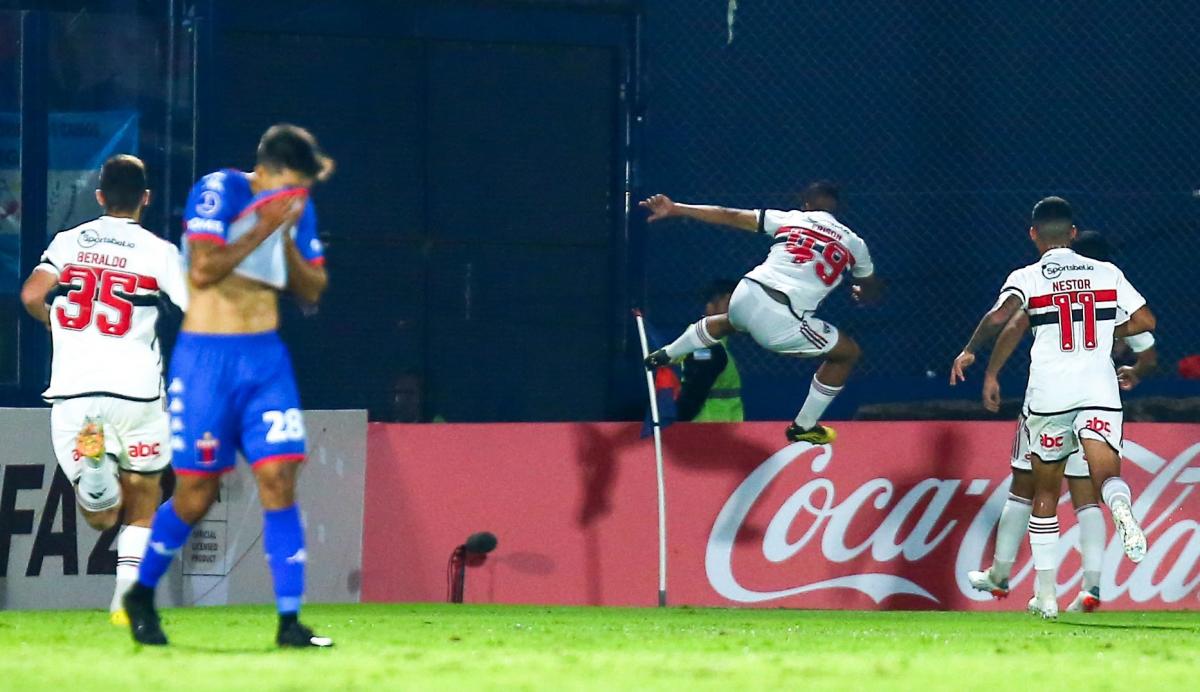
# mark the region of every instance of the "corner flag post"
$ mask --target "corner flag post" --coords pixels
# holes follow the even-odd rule
[[[647,369],[645,373],[651,411],[651,418],[653,425],[653,436],[656,459],[659,545],[659,579],[658,604],[661,608],[667,604],[667,553],[664,467],[661,436],[661,427],[653,372]],[[643,358],[650,356],[643,315],[636,309],[634,313],[638,329]]]

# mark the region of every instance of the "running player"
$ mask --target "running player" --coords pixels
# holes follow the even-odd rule
[[[800,211],[750,210],[676,203],[664,195],[654,195],[640,204],[650,211],[649,222],[678,216],[765,234],[774,240],[766,260],[743,278],[732,293],[727,314],[710,315],[689,326],[677,340],[647,357],[646,367],[659,367],[701,349],[713,347],[735,331],[748,332],[760,346],[777,353],[807,358],[824,358],[813,379],[807,399],[786,433],[787,440],[826,444],[837,438],[833,428],[818,424],[820,417],[841,390],[862,353],[853,339],[813,314],[824,298],[840,284],[849,270],[855,299],[872,300],[879,288],[868,248],[860,237],[834,217],[839,201],[839,188],[825,181],[809,185],[802,194],[803,207]]]
[[[1026,311],[1034,333],[1029,381],[1024,404],[1022,429],[1032,465],[1034,490],[1029,530],[1036,578],[1035,595],[1029,610],[1050,619],[1058,616],[1056,599],[1058,526],[1056,510],[1064,472],[1064,461],[1081,446],[1094,481],[1111,513],[1127,556],[1136,563],[1145,556],[1146,539],[1132,512],[1132,492],[1119,473],[1123,421],[1118,380],[1110,359],[1114,339],[1153,330],[1156,322],[1145,301],[1115,265],[1084,258],[1069,248],[1076,234],[1069,203],[1058,197],[1047,197],[1034,206],[1030,236],[1043,256],[1038,262],[1010,273],[992,310],[986,314],[951,368],[951,384],[964,380],[964,371],[975,361],[975,352],[993,339],[1018,311]]]
[[[138,225],[149,198],[144,164],[136,157],[118,154],[103,164],[96,198],[105,215],[55,236],[22,289],[22,300],[28,312],[50,328],[53,346],[50,385],[42,395],[51,405],[51,432],[56,458],[66,477],[76,486],[77,500],[87,524],[104,531],[125,517],[117,538],[116,586],[110,608],[113,624],[127,624],[120,597],[135,582],[150,532],[151,520],[160,500],[160,475],[171,459],[169,423],[163,399],[162,362],[155,326],[162,309],[186,309],[187,295],[178,248]]]
[[[275,125],[260,140],[254,172],[227,169],[207,175],[193,187],[185,208],[188,272],[193,299],[173,355],[168,389],[177,485],[173,499],[163,504],[154,517],[150,546],[135,585],[124,598],[134,639],[144,644],[167,644],[154,604],[154,590],[178,550],[217,497],[221,475],[234,469],[237,450],[250,461],[264,511],[263,543],[274,584],[279,620],[275,643],[283,647],[331,646],[331,640],[316,636],[297,619],[303,593],[306,555],[303,526],[295,495],[297,475],[305,453],[305,429],[289,354],[278,334],[278,292],[286,288],[306,303],[316,303],[328,283],[309,188],[330,175],[333,166],[310,133],[293,125]]]
[[[975,589],[1003,598],[1009,594],[1008,582],[1022,536],[1026,533],[1031,511],[1033,492],[1032,466],[1028,456],[1028,447],[1022,433],[1023,419],[1019,419],[1011,458],[1012,478],[1009,497],[1002,510],[997,529],[993,564],[987,570],[967,572],[967,579]],[[1083,565],[1081,590],[1067,608],[1067,612],[1093,612],[1102,605],[1099,583],[1106,540],[1106,530],[1097,494],[1081,449],[1077,449],[1065,462],[1065,476],[1079,528],[1079,549]],[[1000,334],[990,355],[983,387],[983,404],[988,411],[997,412],[1000,407],[1000,387],[997,376],[1029,327],[1029,321],[1024,312],[1017,312]],[[1153,333],[1146,332],[1124,338],[1123,342],[1137,356],[1135,365],[1118,367],[1117,374],[1121,389],[1130,390],[1158,365]],[[1111,249],[1103,236],[1094,231],[1083,231],[1071,246],[1083,257],[1108,262],[1111,257]]]

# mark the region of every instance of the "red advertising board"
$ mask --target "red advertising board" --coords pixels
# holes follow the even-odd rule
[[[668,591],[671,604],[816,608],[1019,609],[1033,588],[1028,546],[1022,548],[1013,576],[1014,599],[1002,603],[970,590],[963,573],[990,564],[995,525],[1007,494],[1013,423],[904,422],[840,424],[837,444],[825,447],[781,444],[782,424],[677,424],[664,432],[668,546]],[[433,601],[446,599],[447,559],[469,533],[488,529],[499,537],[499,549],[468,571],[468,602],[653,605],[657,596],[658,550],[654,456],[651,441],[639,439],[639,424],[371,425],[369,429],[362,596],[370,601]],[[1200,606],[1200,498],[1193,493],[1200,480],[1200,425],[1128,424],[1122,472],[1135,491],[1135,510],[1147,531],[1150,552],[1139,566],[1126,560],[1110,532],[1101,586],[1106,608],[1179,609]],[[1066,495],[1060,507],[1061,541],[1060,593],[1070,597],[1079,587],[1078,530]]]

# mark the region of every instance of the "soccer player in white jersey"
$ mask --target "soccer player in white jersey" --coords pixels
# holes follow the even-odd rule
[[[814,375],[807,400],[786,432],[787,440],[826,444],[837,438],[834,430],[817,422],[842,388],[862,353],[855,340],[813,314],[821,302],[850,273],[855,299],[868,300],[876,296],[879,286],[865,241],[834,217],[840,193],[832,183],[817,181],[803,191],[803,209],[794,211],[750,210],[677,203],[659,193],[640,203],[650,211],[649,222],[672,217],[683,217],[764,234],[774,240],[766,260],[741,279],[730,299],[728,314],[710,315],[689,326],[677,340],[647,357],[646,367],[658,367],[703,348],[711,347],[735,331],[748,332],[760,346],[777,353],[824,360]]]
[[[985,315],[952,366],[951,383],[964,380],[964,370],[974,362],[977,350],[992,340],[1018,311],[1026,311],[1034,334],[1029,380],[1023,408],[1023,434],[1028,445],[1034,484],[1032,511],[1028,526],[1036,576],[1035,595],[1029,610],[1050,619],[1058,616],[1056,597],[1058,525],[1056,511],[1067,457],[1081,447],[1104,503],[1109,507],[1127,557],[1138,563],[1146,553],[1146,539],[1132,512],[1132,492],[1119,474],[1123,421],[1118,380],[1110,359],[1114,339],[1154,330],[1155,320],[1144,299],[1114,264],[1084,258],[1069,247],[1076,234],[1070,206],[1062,197],[1047,197],[1034,206],[1030,237],[1043,255],[1038,262],[1010,273],[993,308]]]
[[[151,521],[160,499],[160,473],[171,461],[170,430],[162,392],[162,360],[155,328],[161,309],[187,309],[187,295],[178,248],[138,225],[143,208],[149,201],[144,164],[136,157],[118,154],[103,165],[96,197],[105,215],[55,236],[22,289],[22,300],[29,314],[50,327],[53,349],[50,385],[42,395],[51,405],[51,433],[57,461],[77,490],[77,501],[88,524],[99,531],[113,527],[123,513],[124,521],[117,538],[116,588],[110,609],[114,624],[127,624],[120,598],[134,582],[149,538]]]
[[[1012,475],[1009,497],[1003,508],[998,522],[993,564],[985,570],[967,572],[968,581],[976,589],[1004,599],[1009,593],[1009,580],[1022,536],[1026,533],[1031,512],[1033,493],[1032,467],[1027,443],[1023,435],[1024,419],[1019,419],[1010,460]],[[1078,522],[1079,546],[1082,562],[1081,590],[1068,607],[1067,612],[1094,612],[1102,603],[1099,583],[1106,540],[1106,530],[1097,495],[1082,449],[1077,449],[1065,462],[1065,474],[1072,503]],[[999,412],[1001,400],[998,374],[1030,326],[1025,312],[1018,312],[1004,328],[991,352],[983,385],[983,405],[990,412]],[[1137,356],[1135,364],[1122,366],[1116,370],[1121,389],[1129,390],[1157,367],[1157,355],[1153,333],[1145,332],[1123,338],[1124,345]],[[1108,262],[1111,258],[1111,249],[1103,236],[1094,231],[1084,231],[1079,234],[1072,246],[1077,253],[1090,259]]]

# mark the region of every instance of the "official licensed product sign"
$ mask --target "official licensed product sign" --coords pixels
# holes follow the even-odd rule
[[[990,564],[996,523],[1008,493],[1008,457],[1016,423],[842,423],[836,445],[781,444],[781,424],[678,425],[665,430],[670,600],[674,604],[819,608],[1020,609],[1033,589],[1028,546],[1023,546],[1012,579],[1014,598],[1004,603],[971,589],[964,573]],[[444,597],[444,563],[452,548],[474,530],[491,530],[499,536],[500,549],[468,574],[467,601],[652,605],[657,589],[657,535],[653,454],[648,442],[639,440],[637,424],[561,425],[371,426],[369,444],[364,597],[370,600],[439,600]],[[1135,491],[1134,511],[1146,529],[1150,550],[1138,566],[1126,560],[1110,524],[1101,587],[1106,608],[1171,609],[1200,608],[1200,499],[1193,494],[1200,479],[1200,425],[1128,424],[1122,472]],[[1066,494],[1060,509],[1059,593],[1066,598],[1078,591],[1081,575],[1077,526]]]

